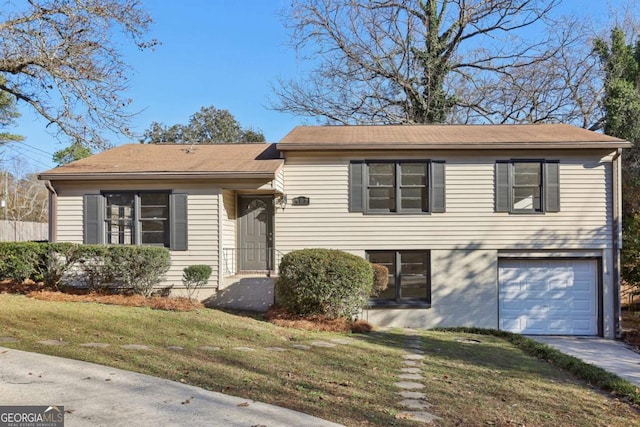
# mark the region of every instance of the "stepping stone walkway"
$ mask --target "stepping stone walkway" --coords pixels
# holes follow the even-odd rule
[[[58,346],[67,344],[67,342],[61,340],[53,339],[49,339],[51,340],[46,340],[38,341],[38,343],[45,345],[54,346]]]
[[[293,344],[292,347],[296,349],[303,350],[310,350],[311,348],[311,346],[300,344]]]
[[[0,337],[0,342],[18,342],[19,340],[19,339],[12,337]]]
[[[404,345],[406,353],[403,357],[403,363],[405,367],[401,368],[397,377],[402,380],[394,384],[401,390],[397,393],[403,398],[397,404],[405,409],[397,414],[395,418],[410,420],[427,424],[431,424],[435,421],[441,418],[427,411],[432,405],[427,399],[426,393],[419,391],[425,388],[424,382],[418,382],[424,378],[419,367],[424,359],[421,340],[416,331],[410,329],[406,329],[407,336]]]
[[[316,341],[318,342],[312,342],[311,345],[317,347],[322,347],[329,348],[334,347],[337,345],[334,343],[325,342],[321,341]]]
[[[218,351],[223,349],[221,347],[213,346],[202,346],[198,348],[205,351]]]
[[[105,348],[110,346],[110,344],[106,343],[96,343],[93,342],[89,343],[83,343],[79,346],[86,347],[101,348]]]
[[[138,344],[127,344],[125,345],[121,345],[120,347],[124,349],[133,350],[149,350],[150,348],[149,346]]]
[[[184,350],[184,348],[180,346],[170,345],[172,346],[165,347],[169,350],[179,351]]]

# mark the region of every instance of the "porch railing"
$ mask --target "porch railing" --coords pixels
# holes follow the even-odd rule
[[[255,249],[251,248],[223,248],[222,261],[223,275],[228,276],[233,275],[239,272],[241,267],[239,259],[244,257],[250,251],[255,253]],[[281,252],[272,248],[268,248],[265,255],[266,257],[264,264],[265,268],[245,270],[245,271],[276,272],[278,268],[281,259],[284,254]]]

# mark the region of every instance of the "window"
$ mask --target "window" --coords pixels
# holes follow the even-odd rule
[[[350,163],[349,206],[351,212],[382,213],[409,213],[432,212],[444,212],[445,195],[444,188],[444,162],[416,161],[363,161]]]
[[[84,195],[84,243],[133,244],[152,245],[168,247],[173,250],[187,250],[187,194],[174,194],[167,192],[106,192],[100,195]]]
[[[497,162],[495,179],[496,185],[495,195],[496,199],[496,212],[526,213],[559,212],[559,163],[550,161],[511,160],[513,161]]]
[[[375,305],[395,305],[399,304],[420,305],[429,304],[431,296],[430,288],[429,257],[429,251],[367,251],[367,258],[370,262],[383,265],[389,269],[389,286],[377,297],[370,300]]]

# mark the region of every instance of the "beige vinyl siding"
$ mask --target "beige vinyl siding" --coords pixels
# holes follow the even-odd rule
[[[393,156],[355,154],[348,156],[288,155],[285,168],[286,190],[289,200],[299,196],[310,197],[310,206],[287,206],[286,211],[277,211],[275,230],[278,254],[310,246],[340,249],[365,257],[365,250],[429,250],[431,255],[431,307],[405,309],[380,308],[364,310],[362,317],[376,324],[410,327],[465,326],[498,327],[498,294],[497,267],[500,254],[515,253],[525,256],[571,256],[601,256],[603,260],[603,335],[610,338],[614,336],[613,286],[611,278],[612,238],[611,158],[608,152],[562,153],[497,151],[477,156],[447,152]],[[429,159],[446,161],[446,212],[431,214],[365,214],[348,212],[348,161],[367,159]],[[496,160],[543,159],[560,161],[560,213],[525,214],[495,213],[494,208],[494,176]]]
[[[283,193],[285,192],[284,171],[284,167],[281,167],[276,174],[275,183],[274,187],[276,191]]]
[[[470,326],[496,329],[498,325],[498,294],[496,290],[497,260],[496,251],[470,250],[431,250],[431,308],[395,309],[365,309],[361,316],[372,323],[398,327],[420,327],[424,328]],[[469,278],[473,278],[473,286],[469,285]]]
[[[131,181],[125,183],[109,182],[57,183],[56,188],[58,195],[57,240],[78,243],[83,243],[83,195],[88,194],[98,194],[102,191],[118,191],[169,190],[178,193],[188,193],[188,251],[171,251],[171,267],[160,287],[173,285],[177,289],[182,288],[182,271],[184,267],[195,264],[206,264],[212,267],[213,272],[206,289],[214,289],[217,285],[219,261],[218,220],[218,207],[221,197],[221,191],[210,184],[204,183],[191,184],[170,182]]]
[[[433,214],[365,214],[348,212],[348,165],[350,158],[288,156],[285,171],[288,197],[305,196],[310,198],[310,206],[288,206],[284,212],[278,212],[276,231],[278,249],[283,252],[308,246],[337,248],[359,253],[368,249],[454,249],[477,248],[498,250],[507,249],[601,249],[611,246],[611,199],[605,188],[609,184],[611,163],[602,161],[603,153],[579,158],[547,154],[528,154],[528,158],[542,158],[560,160],[560,179],[561,211],[557,213],[533,214],[494,213],[494,165],[496,159],[523,158],[515,153],[495,153],[491,156],[473,157],[431,156],[432,160],[446,160],[446,212]]]
[[[236,237],[237,233],[236,228],[236,195],[235,191],[225,190],[222,192],[223,204],[223,211],[222,224],[223,228],[222,243],[223,248],[222,261],[223,276],[229,276],[235,274],[236,270],[236,256],[235,252],[236,246]]]
[[[58,242],[66,242],[83,243],[83,196],[73,193],[67,195],[58,191],[57,206],[56,234]]]

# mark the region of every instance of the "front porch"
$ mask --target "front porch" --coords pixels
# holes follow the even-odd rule
[[[282,255],[274,247],[274,227],[277,210],[285,208],[286,197],[279,191],[257,191],[224,189],[222,193],[222,202],[220,232],[220,275],[216,292],[204,302],[209,307],[256,311],[266,311],[274,303],[275,295],[274,289],[276,272]]]

